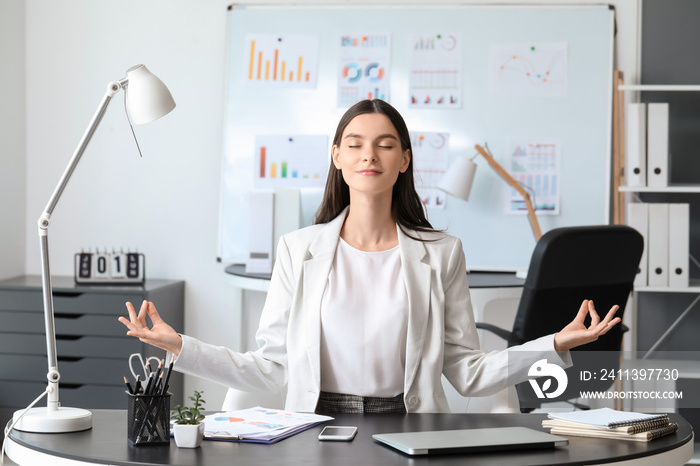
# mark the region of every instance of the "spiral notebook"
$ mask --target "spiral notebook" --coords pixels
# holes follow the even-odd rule
[[[626,411],[619,411],[608,408],[601,408],[582,411],[552,413],[548,413],[549,419],[555,419],[578,423],[586,425],[606,428],[610,429],[618,427],[631,426],[658,421],[663,421],[668,419],[668,414],[648,414]]]

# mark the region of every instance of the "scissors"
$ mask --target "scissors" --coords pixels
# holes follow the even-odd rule
[[[138,379],[137,371],[143,371],[143,380],[147,380],[151,372],[150,366],[149,364],[151,360],[155,361],[157,367],[161,360],[154,356],[148,357],[145,361],[140,353],[134,353],[130,355],[129,362],[130,369],[132,376],[133,374],[134,379]],[[138,364],[135,372],[134,361],[135,358],[138,358]]]

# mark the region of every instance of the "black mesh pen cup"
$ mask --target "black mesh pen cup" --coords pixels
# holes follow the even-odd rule
[[[128,427],[127,431],[128,443],[135,446],[148,445],[162,445],[170,443],[170,403],[171,393],[160,395],[133,395],[127,392],[128,398],[128,412],[127,417]]]

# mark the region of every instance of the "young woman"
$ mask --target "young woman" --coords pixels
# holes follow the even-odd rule
[[[260,349],[245,354],[209,345],[177,332],[161,320],[153,303],[144,302],[137,316],[131,303],[127,303],[129,318],[118,318],[129,329],[127,334],[179,356],[174,368],[244,391],[277,390],[286,386],[286,409],[301,412],[450,412],[441,383],[442,373],[463,396],[487,395],[527,379],[527,371],[533,362],[545,358],[562,366],[570,365],[569,349],[595,340],[621,320],[615,317],[615,305],[601,321],[591,301],[583,302],[574,320],[560,332],[502,351],[486,353],[480,349],[470,301],[464,254],[460,240],[431,228],[414,186],[410,137],[403,119],[395,109],[381,100],[365,100],[351,107],[341,119],[333,141],[331,164],[324,196],[314,225],[281,237],[270,285],[256,338]],[[591,324],[586,328],[584,319],[590,312]],[[146,314],[153,324],[147,325]]]

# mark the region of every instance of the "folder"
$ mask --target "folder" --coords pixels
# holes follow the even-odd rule
[[[251,191],[249,194],[249,208],[248,237],[249,253],[245,266],[246,273],[253,273],[268,274],[272,272],[273,258],[273,247],[274,193],[271,191]]]
[[[651,187],[663,187],[668,186],[669,160],[669,103],[649,103],[647,110],[648,115],[647,136],[647,185]]]
[[[669,287],[674,288],[687,288],[689,285],[689,204],[685,203],[669,204]]]
[[[669,283],[668,275],[669,255],[669,204],[659,203],[653,203],[649,205],[649,230],[648,265],[648,285],[651,287],[668,287]]]
[[[644,247],[640,261],[638,270],[634,282],[634,287],[645,287],[648,283],[648,276],[647,272],[648,268],[649,222],[649,204],[643,203],[630,203],[628,206],[628,217],[627,224],[638,231],[643,236]]]
[[[628,108],[626,122],[626,143],[625,178],[628,186],[640,187],[647,186],[647,180],[646,167],[647,163],[646,110],[646,103],[629,103]]]

